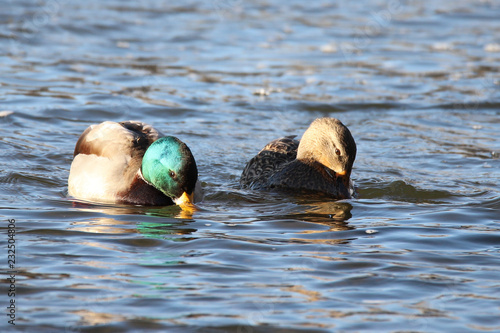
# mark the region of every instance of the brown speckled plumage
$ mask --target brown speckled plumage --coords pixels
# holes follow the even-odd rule
[[[244,187],[254,189],[277,189],[299,191],[303,190],[323,193],[338,199],[350,198],[353,191],[350,179],[351,172],[356,153],[356,145],[349,130],[339,120],[332,118],[321,118],[314,121],[304,135],[301,141],[293,140],[294,136],[285,137],[273,141],[268,144],[254,157],[248,162],[240,177],[240,184]]]

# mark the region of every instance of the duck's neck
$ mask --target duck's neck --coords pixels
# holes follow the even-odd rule
[[[142,172],[141,168],[139,168],[134,178],[135,181],[135,178],[138,178],[143,181],[147,184],[151,186],[153,186],[153,184],[146,180],[143,175]]]

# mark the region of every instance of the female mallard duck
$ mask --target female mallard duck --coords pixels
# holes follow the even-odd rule
[[[268,144],[254,157],[248,162],[242,173],[240,180],[240,185],[253,189],[272,189],[304,190],[325,193],[333,198],[340,199],[350,198],[354,192],[350,176],[356,153],[356,144],[348,128],[335,118],[319,118],[312,122],[300,141],[294,140],[294,136],[277,139]]]
[[[92,125],[83,132],[76,144],[68,182],[68,191],[71,196],[82,199],[101,202],[141,205],[189,205],[195,200],[201,200],[201,188],[198,181],[198,173],[196,163],[188,146],[175,137],[166,136],[151,126],[141,122],[133,121],[115,122],[107,121],[97,125]]]

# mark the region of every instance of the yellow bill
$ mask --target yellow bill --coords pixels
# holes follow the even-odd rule
[[[194,192],[191,194],[187,194],[187,192],[185,192],[178,198],[174,199],[175,204],[181,207],[182,209],[194,211],[196,208],[193,203],[194,193]]]
[[[335,173],[339,176],[343,176],[342,177],[346,175],[347,174],[346,170],[342,170],[341,172],[337,172]]]

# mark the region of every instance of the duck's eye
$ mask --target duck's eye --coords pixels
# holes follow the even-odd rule
[[[335,150],[335,154],[338,156],[342,155],[341,154],[340,150],[337,148]]]
[[[171,178],[175,179],[176,175],[176,174],[172,169],[171,171],[170,169],[169,174]]]

